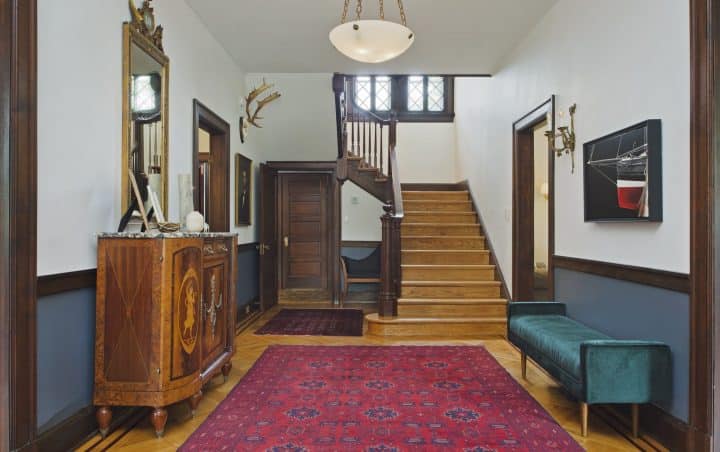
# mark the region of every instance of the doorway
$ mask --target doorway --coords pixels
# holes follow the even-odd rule
[[[285,305],[314,304],[331,307],[337,303],[338,295],[340,232],[340,186],[337,179],[335,162],[270,162],[261,166],[260,259],[260,288],[262,309],[266,310],[278,303]]]
[[[220,117],[197,100],[193,101],[193,186],[194,208],[203,215],[212,232],[230,232],[230,182],[229,178],[230,164],[230,125]]]
[[[550,300],[554,299],[552,258],[554,253],[554,157],[549,148],[547,139],[544,134],[546,130],[555,130],[554,118],[555,104],[555,97],[554,96],[521,118],[513,124],[513,268],[512,295],[513,301],[527,301]]]

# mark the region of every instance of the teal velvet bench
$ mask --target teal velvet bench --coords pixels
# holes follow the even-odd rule
[[[565,304],[553,302],[516,302],[509,304],[508,340],[521,350],[522,377],[527,379],[526,366],[528,356],[545,370],[569,391],[581,404],[581,431],[583,436],[587,436],[588,406],[594,404],[632,404],[632,429],[635,437],[638,433],[639,404],[666,401],[671,393],[671,354],[668,345],[659,342],[630,340],[616,340],[567,317]]]

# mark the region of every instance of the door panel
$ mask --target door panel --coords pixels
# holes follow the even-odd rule
[[[261,189],[260,196],[260,267],[259,282],[261,310],[265,311],[277,304],[278,296],[278,285],[277,236],[278,232],[277,219],[277,171],[261,163],[260,168],[261,178],[260,185]]]
[[[227,303],[227,270],[225,260],[214,263],[206,264],[203,273],[203,288],[202,307],[203,331],[202,340],[203,354],[203,369],[207,368],[225,351],[228,323],[222,320],[226,318],[225,312],[228,308]]]
[[[281,192],[280,202],[282,247],[281,251],[282,289],[328,289],[329,281],[328,275],[329,249],[329,205],[328,198],[329,176],[325,174],[282,174],[280,178]]]

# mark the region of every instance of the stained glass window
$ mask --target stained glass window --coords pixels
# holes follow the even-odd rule
[[[391,108],[391,95],[392,91],[391,84],[391,78],[387,76],[377,76],[375,79],[375,111],[389,111]]]
[[[407,107],[409,111],[424,111],[424,76],[410,76],[408,79]]]
[[[371,77],[367,76],[359,76],[355,78],[355,104],[362,109],[366,110],[370,110],[372,108],[371,87]]]
[[[428,77],[428,86],[427,101],[428,111],[437,112],[445,111],[444,85],[445,85],[443,77],[430,76],[432,77]]]

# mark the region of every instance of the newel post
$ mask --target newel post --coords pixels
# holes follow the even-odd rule
[[[378,312],[380,317],[393,317],[397,315],[396,281],[394,275],[394,270],[396,263],[393,257],[393,239],[394,233],[393,228],[394,218],[392,214],[393,206],[389,204],[382,207],[386,213],[381,217],[382,229],[381,260],[381,286],[378,303]]]

